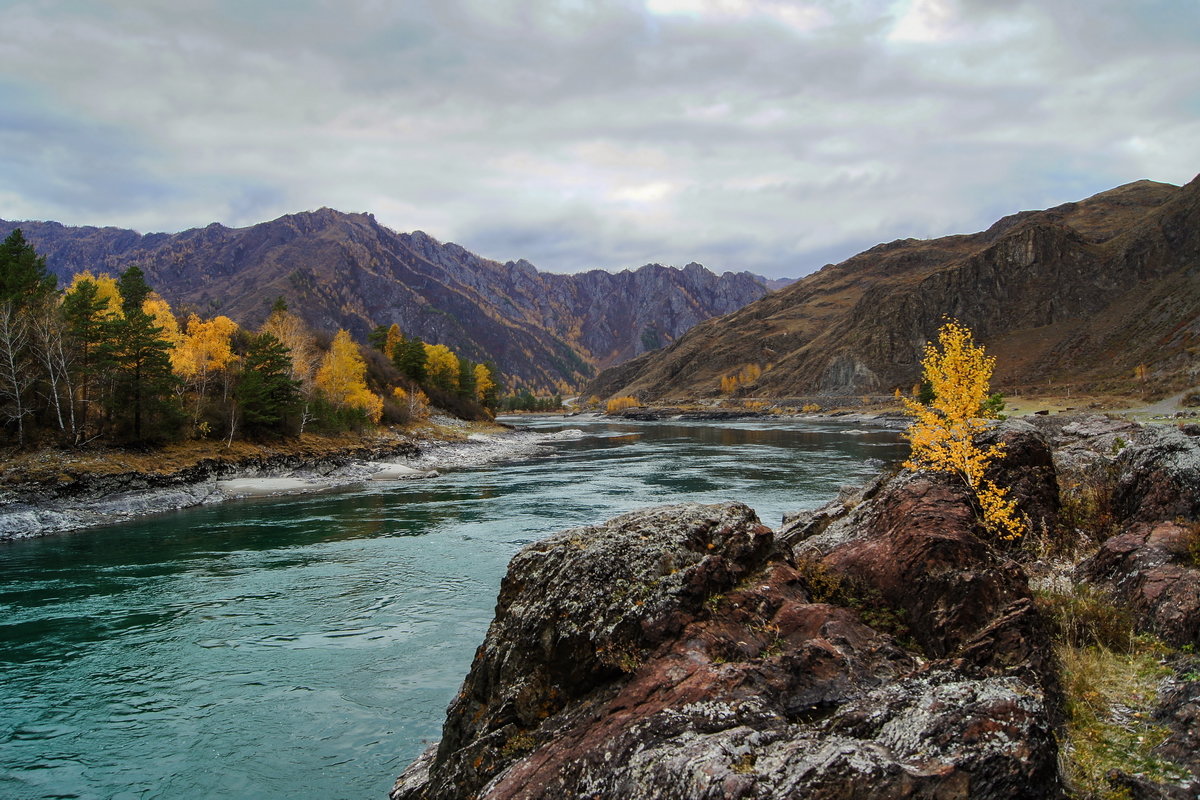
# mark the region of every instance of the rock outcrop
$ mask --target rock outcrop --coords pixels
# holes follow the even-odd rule
[[[892,797],[1058,797],[1053,721],[1059,712],[1036,638],[1043,631],[1020,575],[980,543],[967,543],[973,522],[960,494],[904,479],[881,489],[877,499],[887,510],[866,540],[881,538],[896,551],[911,547],[913,569],[922,557],[957,561],[937,579],[952,596],[971,594],[970,619],[949,609],[914,612],[907,634],[889,624],[889,600],[871,596],[861,606],[852,597],[871,569],[828,555],[824,571],[783,549],[750,510],[738,504],[666,507],[625,515],[601,526],[567,531],[528,547],[515,557],[502,587],[495,620],[448,715],[442,740],[399,777],[392,800],[476,798],[730,798],[887,796]],[[919,523],[915,530],[897,532],[890,523],[913,511],[952,530],[946,538]]]

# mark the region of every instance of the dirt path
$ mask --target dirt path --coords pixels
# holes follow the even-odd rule
[[[1135,413],[1139,415],[1158,416],[1168,416],[1185,409],[1182,405],[1183,398],[1192,393],[1200,392],[1200,385],[1183,391],[1152,404],[1141,407],[1137,407],[1126,410],[1122,413]]]

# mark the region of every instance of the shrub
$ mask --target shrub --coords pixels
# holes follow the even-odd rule
[[[616,413],[622,410],[630,408],[637,407],[639,404],[636,398],[631,396],[614,397],[606,403],[606,413],[611,414]]]

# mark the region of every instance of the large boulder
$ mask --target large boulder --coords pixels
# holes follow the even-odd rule
[[[1200,645],[1200,570],[1195,562],[1197,525],[1166,520],[1157,523],[1136,523],[1123,533],[1105,541],[1094,555],[1080,563],[1076,569],[1076,578],[1107,587],[1134,611],[1138,627],[1155,633],[1174,646]]]
[[[919,548],[925,568],[939,575],[943,612],[930,611],[919,636],[907,637],[852,600],[849,588],[817,603],[833,573],[814,572],[810,561],[794,560],[744,505],[674,506],[625,515],[605,524],[558,534],[523,550],[511,563],[491,627],[459,695],[450,706],[442,740],[409,767],[395,785],[392,800],[423,800],[578,797],[629,800],[672,797],[700,799],[906,797],[1042,798],[1059,796],[1053,721],[1058,711],[1031,653],[1046,646],[1024,647],[1012,634],[1041,635],[1019,576],[983,543],[971,548],[952,533]],[[945,514],[945,528],[972,530],[973,522],[940,487],[901,484],[883,491],[890,520],[910,512],[926,520]],[[963,596],[972,604],[967,619],[950,608]]]
[[[986,539],[967,490],[949,475],[905,472],[870,488],[870,498],[817,529],[810,524],[807,538],[799,538],[796,531],[784,531],[784,540],[793,546],[796,559],[815,563],[853,585],[868,588],[877,606],[897,610],[912,637],[924,652],[934,658],[958,658],[989,675],[1020,672],[1044,689],[1056,694],[1057,682],[1047,643],[1047,627],[1034,606],[1025,574],[1018,564]],[[837,511],[828,507],[820,512],[828,517]]]
[[[1140,429],[1132,436],[1128,445],[1121,450],[1117,462],[1119,473],[1113,499],[1113,505],[1120,519],[1133,522],[1153,522],[1181,517],[1192,521],[1200,518],[1200,439],[1188,436],[1177,428],[1162,426],[1147,426]]]

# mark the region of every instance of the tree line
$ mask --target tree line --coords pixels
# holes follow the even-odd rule
[[[462,359],[444,346],[406,339],[395,324],[384,330],[384,359],[356,344],[345,329],[330,337],[312,332],[281,298],[258,331],[248,331],[224,315],[205,320],[195,313],[177,314],[149,285],[142,270],[135,264],[117,276],[81,271],[64,291],[18,228],[0,246],[0,437],[19,445],[54,443],[77,445],[97,439],[132,445],[189,438],[255,438],[297,435],[308,429],[341,430],[381,423],[401,423],[427,415],[432,403],[468,417],[487,416],[486,406],[496,406],[493,368]]]

